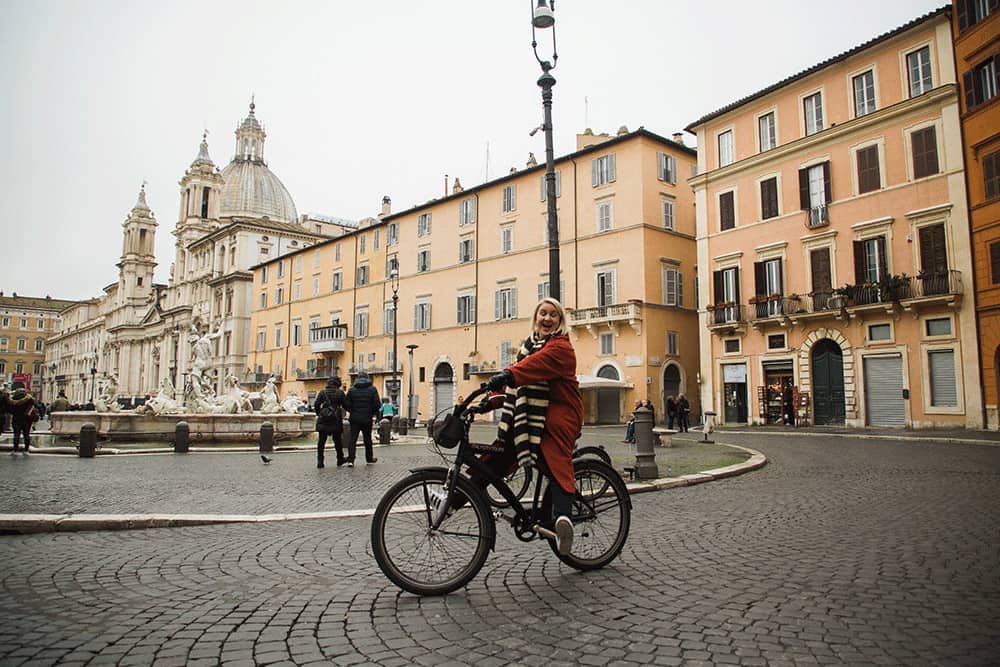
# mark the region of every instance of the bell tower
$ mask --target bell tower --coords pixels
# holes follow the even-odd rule
[[[176,238],[174,270],[172,276],[172,284],[185,282],[192,267],[188,255],[187,246],[192,242],[206,235],[219,226],[218,218],[224,181],[221,174],[209,155],[206,131],[203,135],[198,154],[180,181],[181,202],[178,222],[173,233]]]
[[[120,261],[117,265],[119,269],[119,282],[123,304],[136,305],[145,303],[149,298],[153,290],[154,271],[156,266],[155,255],[155,235],[158,224],[153,213],[146,203],[145,182],[140,190],[137,202],[123,224],[123,240]]]

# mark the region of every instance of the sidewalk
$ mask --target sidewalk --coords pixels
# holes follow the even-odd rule
[[[1000,432],[995,431],[954,428],[926,429],[860,428],[837,426],[818,426],[796,427],[774,425],[756,426],[738,425],[734,426],[720,426],[716,428],[714,437],[722,437],[726,434],[745,434],[752,435],[773,434],[782,436],[799,437],[821,436],[826,437],[848,437],[864,439],[881,439],[942,442],[961,444],[985,444],[1000,445]]]

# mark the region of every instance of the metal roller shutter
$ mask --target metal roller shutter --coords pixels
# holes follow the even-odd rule
[[[905,427],[905,403],[902,397],[903,384],[902,375],[902,359],[899,355],[883,357],[865,357],[864,362],[864,374],[867,420],[869,426]]]
[[[931,397],[931,405],[935,407],[954,407],[958,406],[957,397],[957,389],[955,373],[954,350],[933,350],[928,352],[928,357],[930,373]]]

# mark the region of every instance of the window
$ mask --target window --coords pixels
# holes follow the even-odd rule
[[[383,325],[382,332],[385,336],[393,333],[395,325],[395,311],[393,301],[385,301],[383,313]]]
[[[991,277],[991,284],[1000,284],[1000,241],[995,241],[990,244]]]
[[[275,325],[275,348],[282,348],[282,339],[283,331],[281,325]]]
[[[538,284],[537,299],[539,301],[548,296],[549,296],[550,282],[546,280]],[[563,296],[565,293],[565,282],[560,280],[560,288],[559,286],[560,293],[558,297],[559,301],[564,301]]]
[[[501,254],[510,254],[513,250],[513,245],[514,229],[512,225],[508,225],[501,228],[500,232],[501,236]]]
[[[982,162],[984,178],[984,191],[986,200],[991,200],[1000,196],[1000,152],[994,152],[982,158]]]
[[[373,250],[378,250],[380,245],[380,230],[377,229],[372,232],[373,246]]]
[[[831,200],[830,167],[829,161],[805,168],[799,171],[800,199],[800,205],[803,210],[810,211],[809,226],[814,227],[825,225],[829,222],[827,205]]]
[[[946,317],[947,318],[935,318],[926,320],[926,336],[950,336],[952,333],[951,319]]]
[[[804,121],[805,133],[807,136],[818,132],[824,128],[823,121],[822,100],[820,91],[804,98],[803,103]]]
[[[614,333],[602,333],[600,336],[600,355],[614,355]]]
[[[767,338],[767,345],[769,350],[777,350],[784,349],[786,345],[786,336],[783,334],[769,334]]]
[[[758,123],[760,150],[762,152],[775,148],[777,144],[776,134],[775,115],[773,111],[762,116],[758,119]]]
[[[8,351],[9,341],[8,337],[2,337],[0,340],[0,351],[4,352]]]
[[[517,318],[517,290],[513,287],[499,288],[495,293],[495,320],[508,320]]]
[[[516,211],[516,184],[511,184],[504,187],[502,194],[502,209],[503,213],[510,213]]]
[[[671,230],[675,230],[674,209],[674,200],[665,197],[661,199],[661,216],[664,229]]]
[[[473,240],[470,236],[470,238],[460,240],[459,245],[459,263],[466,263],[473,260]]]
[[[418,251],[417,258],[417,272],[426,272],[430,270],[430,248],[423,248]]]
[[[37,329],[41,332],[44,328],[44,322],[42,318],[37,319]]]
[[[386,231],[386,246],[392,246],[398,244],[398,226],[396,222],[392,222],[387,224]]]
[[[337,242],[334,247],[335,261],[340,261],[341,259],[341,243]]]
[[[367,235],[362,234],[358,236],[359,250],[359,254],[362,255],[366,254],[367,239]]]
[[[592,186],[595,187],[608,184],[616,180],[615,169],[615,154],[612,153],[592,160]]]
[[[930,388],[931,398],[930,403],[932,407],[958,407],[957,396],[954,350],[948,349],[928,351],[928,361],[930,380]]]
[[[930,126],[910,133],[913,162],[913,175],[915,179],[939,173],[939,169],[935,126]]]
[[[259,296],[259,308],[266,308],[267,304],[267,297],[266,292],[261,292]]]
[[[733,190],[719,194],[719,201],[720,230],[724,231],[735,227],[735,217],[734,194]]]
[[[343,281],[342,272],[338,270],[332,274],[332,286],[331,288],[332,292],[337,292],[343,289]]]
[[[357,267],[357,273],[356,282],[357,286],[363,286],[368,285],[369,281],[369,267],[366,263]]]
[[[311,296],[315,297],[319,296],[320,290],[320,280],[319,276],[314,276],[312,280],[312,287]]]
[[[321,254],[320,249],[317,248],[313,254],[313,267],[316,268],[320,267],[321,259]]]
[[[882,323],[880,324],[873,324],[868,326],[868,338],[869,342],[888,341],[892,339],[891,325],[887,323]]]
[[[860,117],[868,114],[876,110],[874,78],[873,71],[869,70],[857,76],[853,77],[853,83],[854,105],[855,117]]]
[[[15,373],[23,373],[24,369],[24,362],[19,360],[15,364]]]
[[[598,232],[602,232],[611,230],[613,225],[613,203],[609,201],[598,202],[596,211],[597,217],[597,228]]]
[[[6,374],[6,370],[7,362],[4,360],[0,360],[0,374]]]
[[[284,274],[284,263],[283,261],[279,261],[277,265],[277,276],[281,278]]]
[[[504,368],[510,366],[514,360],[514,349],[512,343],[509,341],[502,341],[500,345],[499,361],[499,365]]]
[[[431,304],[428,302],[418,302],[414,308],[414,330],[429,330],[431,326]]]
[[[734,161],[734,143],[732,130],[718,134],[718,150],[719,168],[724,167],[730,164]]]
[[[760,181],[761,215],[762,219],[767,219],[779,216],[777,177],[773,177]]]
[[[18,328],[24,329],[28,328],[27,327],[27,319],[23,317],[20,321],[20,327]]]
[[[675,157],[662,152],[657,152],[658,170],[658,179],[675,185],[677,181],[677,166]]]
[[[275,305],[279,305],[283,303],[284,299],[284,295],[283,286],[278,286],[275,291]]]
[[[291,344],[295,346],[301,345],[302,338],[301,335],[302,330],[301,323],[297,321],[292,323],[292,339]]]
[[[423,213],[418,216],[417,235],[419,237],[430,235],[431,231],[431,213]]]
[[[932,86],[931,68],[930,59],[930,51],[929,46],[925,46],[906,55],[910,97],[914,97],[929,91]]]
[[[257,343],[256,347],[257,351],[262,351],[266,349],[266,330],[262,328],[257,331]]]
[[[540,178],[540,200],[543,202],[547,201],[547,183],[544,173]],[[555,195],[557,198],[561,196],[561,171],[555,171]]]
[[[613,268],[612,270],[596,272],[595,281],[596,300],[597,306],[606,306],[616,304],[616,272]]]
[[[879,152],[878,145],[874,144],[857,150],[855,154],[856,158],[858,189],[859,194],[867,193],[881,188],[881,183],[879,161]]]
[[[854,242],[855,280],[857,284],[870,283],[877,283],[884,277],[888,276],[888,270],[886,256],[885,237],[880,236]]]
[[[473,198],[467,198],[459,203],[459,225],[473,224],[476,220],[475,215],[475,202]]]
[[[392,276],[394,272],[398,275],[399,268],[398,263],[398,257],[395,253],[391,255],[387,256],[386,263],[386,277]]]
[[[368,336],[369,330],[369,318],[367,308],[356,310],[354,321],[355,338],[364,338]]]
[[[678,332],[668,331],[667,334],[667,355],[672,356],[678,356]]]
[[[997,96],[997,90],[1000,86],[1000,53],[996,53],[974,67],[962,76],[962,85],[965,89],[965,106],[966,110],[974,109],[980,105],[991,100]]]
[[[724,352],[730,354],[739,353],[741,349],[741,343],[740,339],[736,338],[733,338],[724,340]]]
[[[465,294],[457,296],[457,323],[460,325],[468,325],[475,323],[475,295],[471,294]]]
[[[294,293],[293,300],[301,300],[301,282],[296,282],[294,285]]]
[[[670,306],[683,306],[683,285],[681,272],[675,268],[663,268],[663,282],[664,304]]]

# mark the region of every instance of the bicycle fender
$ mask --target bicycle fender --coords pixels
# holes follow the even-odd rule
[[[611,460],[610,456],[604,448],[597,446],[590,445],[577,448],[573,453],[573,457],[574,459],[590,455],[595,456],[610,465],[611,464]]]

